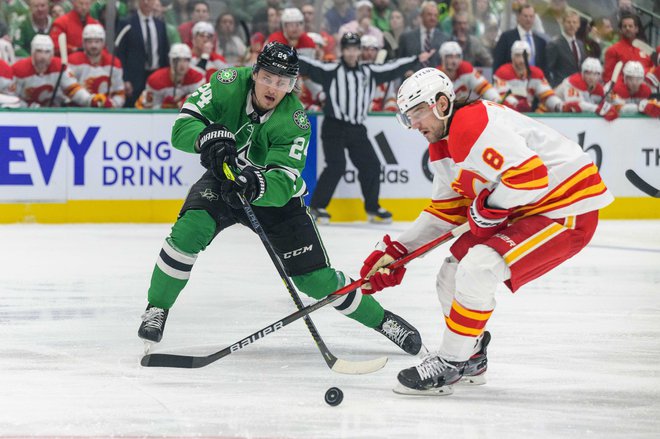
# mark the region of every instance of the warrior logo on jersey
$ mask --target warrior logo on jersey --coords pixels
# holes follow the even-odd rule
[[[219,71],[217,75],[217,79],[221,82],[227,84],[233,82],[237,77],[237,71],[234,69],[224,69]]]
[[[310,124],[306,114],[303,110],[298,110],[294,112],[293,117],[294,121],[298,127],[304,130],[306,130],[310,128]]]
[[[200,195],[204,198],[211,202],[219,200],[219,196],[210,189],[206,188],[203,192],[200,192]]]

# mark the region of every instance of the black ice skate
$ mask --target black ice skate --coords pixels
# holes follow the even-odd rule
[[[392,223],[392,213],[383,208],[379,207],[377,211],[367,211],[368,222],[376,224],[388,224]]]
[[[406,352],[412,355],[418,354],[421,349],[422,345],[421,337],[416,329],[402,318],[386,310],[384,318],[380,325],[375,329],[384,335]]]
[[[310,208],[310,212],[313,217],[318,224],[325,224],[325,225],[329,224],[331,216],[330,215],[326,209],[322,208]]]
[[[441,357],[436,353],[431,353],[426,356],[420,365],[400,371],[397,377],[399,382],[397,386],[392,390],[396,393],[411,395],[429,395],[438,396],[449,395],[453,393],[453,384],[457,382],[461,379],[466,362],[455,362],[449,361]]]
[[[472,355],[465,364],[463,375],[459,383],[461,384],[476,385],[481,385],[486,383],[485,374],[487,367],[487,347],[491,339],[491,334],[485,330],[478,342],[477,346],[480,346],[477,352]]]
[[[145,352],[148,352],[151,343],[158,343],[162,339],[163,333],[169,310],[156,307],[149,304],[146,309],[144,314],[142,316],[142,322],[138,330],[138,336],[145,340]]]

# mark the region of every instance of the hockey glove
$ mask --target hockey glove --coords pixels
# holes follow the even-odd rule
[[[562,108],[562,112],[568,112],[581,113],[582,111],[579,101],[571,101],[563,103]]]
[[[601,116],[608,121],[612,121],[618,118],[619,115],[616,107],[608,102],[602,101],[596,109],[596,113]]]
[[[527,113],[532,111],[532,109],[527,99],[525,98],[519,98],[518,102],[515,108],[518,112],[523,113]]]
[[[384,267],[395,260],[409,253],[404,245],[397,241],[392,241],[389,235],[385,235],[382,242],[378,245],[383,249],[374,250],[364,261],[363,266],[360,272],[361,277],[370,280],[360,288],[364,294],[373,294],[387,287],[395,286],[400,284],[406,271],[405,267],[401,267],[392,271]]]
[[[266,183],[265,178],[259,169],[249,166],[242,170],[240,174],[235,177],[235,180],[224,180],[221,185],[221,198],[234,209],[239,209],[243,206],[238,194],[242,194],[246,201],[250,204],[262,197],[266,190]]]
[[[507,219],[511,211],[507,209],[490,208],[486,204],[487,199],[491,192],[485,188],[470,205],[468,215],[468,220],[472,234],[481,238],[488,238],[507,227]]]
[[[96,93],[98,94],[93,94],[91,97],[90,103],[90,107],[97,108],[101,108],[105,107],[107,99],[107,98],[106,94],[100,93]]]
[[[236,161],[237,153],[234,134],[222,124],[213,123],[206,127],[199,135],[195,143],[195,149],[200,155],[200,162],[205,168],[210,170],[217,179],[224,180],[223,163],[226,162],[232,166],[236,166]]]
[[[649,99],[651,100],[644,99],[639,102],[639,106],[638,108],[641,113],[645,114],[650,117],[655,118],[660,118],[660,103],[655,99]]]

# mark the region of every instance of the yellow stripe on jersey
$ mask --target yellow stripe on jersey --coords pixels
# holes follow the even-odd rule
[[[516,167],[511,168],[507,170],[502,174],[501,181],[503,184],[513,189],[525,189],[527,190],[544,188],[548,186],[549,182],[547,171],[544,162],[537,156],[534,157]]]
[[[465,223],[467,220],[467,208],[471,203],[471,199],[463,197],[444,200],[432,200],[431,204],[424,210],[429,213],[453,224],[459,225]]]
[[[553,223],[530,237],[513,248],[503,256],[504,259],[508,266],[511,266],[527,254],[545,244],[546,242],[567,229],[558,223]]]

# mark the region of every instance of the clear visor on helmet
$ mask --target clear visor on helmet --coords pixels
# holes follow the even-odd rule
[[[435,117],[434,110],[437,104],[430,105],[426,103],[422,103],[412,108],[405,113],[397,112],[396,116],[400,124],[407,128],[412,128],[414,124],[425,119],[433,114]]]
[[[296,78],[292,78],[275,74],[262,69],[256,77],[256,82],[265,86],[289,93],[293,90],[296,82]]]

